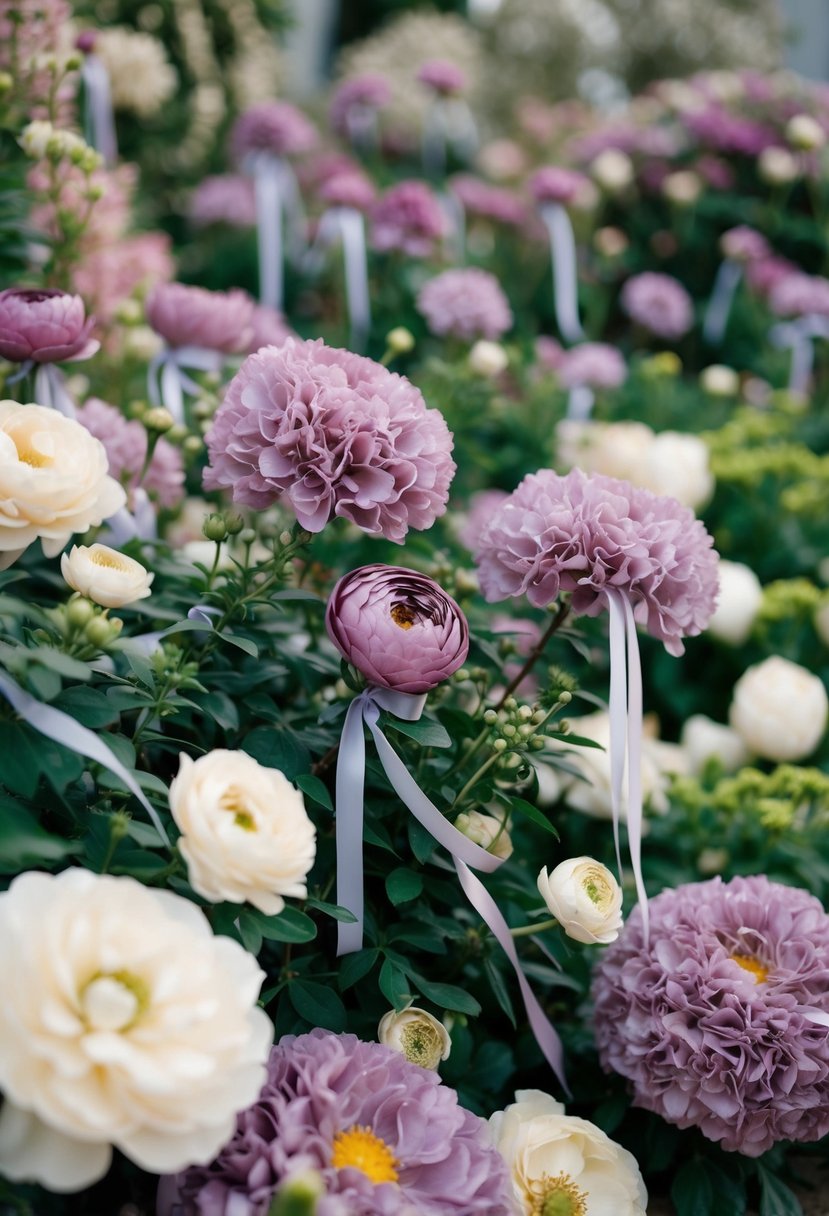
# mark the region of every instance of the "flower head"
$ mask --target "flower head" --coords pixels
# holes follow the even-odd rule
[[[231,133],[231,144],[233,155],[238,162],[242,162],[249,153],[268,152],[276,156],[287,156],[303,154],[313,149],[318,139],[316,128],[301,111],[289,103],[267,100],[253,104],[237,118]]]
[[[569,206],[578,201],[581,197],[593,192],[591,180],[578,171],[558,166],[549,165],[538,169],[530,180],[529,186],[531,194],[539,204],[554,203]]]
[[[114,109],[129,111],[144,119],[155,115],[177,91],[178,77],[176,70],[168,60],[164,43],[150,34],[123,26],[115,26],[96,30],[95,51],[106,67],[110,84]]]
[[[777,762],[803,760],[815,749],[823,736],[829,720],[829,697],[822,680],[806,668],[778,655],[774,655],[746,670],[735,685],[729,716],[731,725],[752,753]]]
[[[349,207],[364,212],[368,211],[376,197],[374,186],[369,177],[360,168],[349,168],[331,175],[319,187],[319,196],[321,201],[332,207]]]
[[[467,341],[482,338],[496,340],[512,327],[513,319],[508,301],[496,277],[488,272],[475,268],[459,268],[445,271],[424,284],[417,297],[417,307],[426,320],[431,332],[440,336],[448,335]]]
[[[764,236],[755,229],[745,225],[740,225],[726,231],[720,239],[720,247],[724,256],[734,261],[745,263],[759,261],[769,256],[771,252],[768,242]]]
[[[449,184],[451,191],[470,215],[515,227],[522,227],[527,221],[527,206],[521,196],[514,190],[494,185],[471,174],[457,173],[450,179]]]
[[[619,938],[602,957],[594,978],[595,1028],[602,1064],[629,1079],[636,1103],[682,1128],[694,1126],[726,1149],[757,1157],[779,1140],[812,1141],[829,1132],[829,1032],[813,1015],[829,1015],[829,917],[813,896],[758,876],[722,882],[720,878],[667,890],[650,903],[650,934],[646,945],[639,908],[631,914]]]
[[[670,340],[680,339],[692,328],[694,316],[691,297],[679,281],[671,276],[652,272],[645,272],[628,279],[623,288],[621,298],[622,306],[632,320],[657,336]]]
[[[247,354],[252,354],[267,346],[282,346],[288,339],[297,337],[295,332],[287,321],[283,313],[267,305],[257,304],[254,309],[252,317],[252,334],[247,349]]]
[[[167,1190],[168,1200],[159,1206],[159,1216],[181,1211],[186,1216],[212,1211],[254,1216],[266,1210],[284,1180],[301,1171],[317,1170],[324,1180],[326,1195],[319,1203],[320,1216],[405,1216],[416,1211],[424,1216],[510,1216],[504,1161],[490,1144],[485,1123],[458,1105],[456,1092],[441,1083],[434,1072],[411,1063],[391,1047],[317,1029],[300,1037],[285,1036],[272,1051],[266,1084],[256,1103],[238,1117],[236,1134],[211,1165],[185,1170]]]
[[[367,532],[401,542],[409,528],[426,529],[444,511],[455,466],[451,458],[452,438],[439,411],[427,409],[419,391],[405,378],[364,357],[314,341],[287,340],[280,348],[268,347],[249,357],[231,382],[206,440],[211,461],[203,482],[208,489],[231,488],[234,502],[261,509],[283,499],[305,529],[318,533],[333,516],[345,517]]]
[[[378,1041],[398,1052],[411,1063],[427,1069],[437,1070],[441,1061],[449,1057],[451,1049],[451,1040],[446,1027],[427,1011],[411,1005],[402,1011],[389,1010],[380,1021],[378,1028]]]
[[[253,180],[240,174],[206,176],[196,187],[191,197],[189,207],[190,218],[195,225],[203,226],[219,223],[241,228],[253,228],[256,222],[256,210]]]
[[[391,100],[391,87],[386,77],[378,73],[365,73],[343,81],[334,92],[329,110],[329,121],[334,131],[341,135],[350,136],[350,121],[355,111],[377,111],[385,107]]]
[[[429,59],[422,64],[417,73],[416,79],[420,83],[431,89],[440,96],[450,96],[462,93],[467,84],[466,75],[461,67],[449,60],[443,59]]]
[[[616,348],[604,343],[585,342],[567,351],[564,355],[558,374],[562,384],[567,388],[584,385],[599,390],[611,390],[620,386],[627,377],[627,367],[623,356]]]
[[[446,221],[436,195],[425,183],[415,180],[405,180],[388,189],[375,204],[371,216],[372,222],[371,241],[374,248],[382,252],[397,250],[416,257],[429,257],[446,234]]]
[[[605,866],[589,857],[583,856],[562,861],[549,875],[545,866],[538,875],[537,886],[552,916],[556,918],[567,935],[580,942],[606,944],[615,940],[623,923],[622,910],[622,892],[612,873]]]
[[[86,317],[84,305],[80,296],[53,289],[10,288],[0,293],[0,357],[13,362],[34,361],[38,363],[72,361],[87,359],[99,349],[99,343],[90,337],[95,318]]]
[[[717,587],[717,566],[710,536],[689,510],[674,500],[599,474],[588,476],[576,468],[563,477],[547,469],[527,476],[491,518],[482,533],[476,558],[483,592],[489,602],[525,594],[532,605],[541,608],[553,602],[561,592],[569,592],[574,613],[596,616],[606,607],[609,591],[618,589],[630,596],[637,620],[673,654],[683,653],[681,636],[701,633],[714,609]]]
[[[234,353],[245,350],[252,336],[252,326],[255,303],[245,292],[235,289],[225,293],[177,283],[160,283],[151,291],[146,304],[147,320],[154,330],[172,347],[197,346],[228,353]]]
[[[115,407],[97,398],[89,398],[76,411],[77,420],[104,445],[111,476],[125,486],[130,496],[138,485],[145,462],[148,441],[146,428],[136,420],[129,420]],[[174,508],[183,498],[185,476],[180,450],[161,436],[157,441],[148,467],[139,483],[162,508]]]
[[[771,289],[769,296],[769,306],[772,312],[780,316],[798,316],[809,314],[829,316],[829,279],[822,277],[795,272],[781,278]]]
[[[353,571],[339,580],[329,598],[326,615],[326,628],[332,640],[345,659],[360,671],[370,683],[406,693],[421,694],[431,690],[461,667],[468,653],[469,641],[467,620],[459,607],[429,576],[405,568],[371,564]]]
[[[150,595],[154,574],[149,573],[141,563],[103,544],[94,544],[90,546],[73,546],[70,552],[61,555],[61,572],[68,585],[75,591],[102,606],[110,608],[124,607]]]

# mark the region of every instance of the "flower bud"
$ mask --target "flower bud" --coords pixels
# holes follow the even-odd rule
[[[400,326],[392,329],[386,336],[386,343],[389,351],[395,354],[404,354],[409,352],[414,348],[415,340],[411,332],[405,327]]]
[[[228,535],[233,536],[238,535],[243,530],[245,522],[243,517],[236,513],[228,513],[225,517],[225,524]]]
[[[90,600],[82,596],[76,595],[71,598],[65,609],[66,620],[73,628],[83,630],[96,614],[96,608]]]
[[[593,243],[596,250],[601,256],[610,259],[620,257],[629,248],[629,241],[626,235],[621,229],[611,226],[606,226],[597,230],[593,238]]]
[[[460,813],[456,819],[454,825],[458,831],[487,851],[504,860],[508,859],[513,854],[513,845],[509,834],[500,820],[492,816],[474,811]]]
[[[189,455],[198,455],[202,450],[204,445],[201,439],[195,435],[189,435],[184,441],[182,445],[183,450]]]
[[[52,139],[56,131],[50,122],[43,120],[35,120],[25,126],[19,138],[20,145],[24,153],[32,159],[41,159],[46,156]]]
[[[721,364],[714,364],[705,368],[700,374],[700,383],[703,390],[711,396],[720,397],[732,397],[738,394],[740,387],[740,381],[738,373],[732,368]]]
[[[134,603],[150,595],[154,575],[149,573],[141,563],[105,545],[97,543],[89,547],[74,545],[69,553],[64,553],[61,558],[61,571],[67,584],[81,595],[103,607],[118,608]]]
[[[619,149],[609,148],[599,153],[593,161],[590,167],[591,174],[598,187],[609,194],[617,194],[628,188],[634,180],[634,168],[630,157]]]
[[[116,639],[122,630],[123,622],[118,618],[110,618],[103,613],[89,621],[84,631],[85,637],[90,644],[100,649],[104,649]]]
[[[537,882],[538,888],[552,916],[556,918],[566,934],[575,940],[588,944],[598,943],[605,944],[615,941],[623,924],[622,909],[622,891],[609,869],[590,857],[583,856],[563,861],[548,875],[546,866],[540,871]]]
[[[690,170],[680,170],[670,174],[663,180],[661,189],[663,196],[670,202],[677,206],[691,206],[698,200],[703,188],[703,183],[699,175]]]
[[[488,378],[495,378],[503,372],[508,365],[508,356],[503,346],[498,343],[481,339],[472,346],[468,356],[468,365],[475,374]]]
[[[814,118],[807,114],[799,114],[792,117],[787,124],[785,131],[786,138],[790,145],[800,151],[813,151],[823,147],[826,141],[826,134],[820,123]]]
[[[413,1005],[401,1012],[391,1010],[383,1016],[378,1027],[378,1039],[380,1043],[402,1054],[409,1062],[433,1071],[437,1070],[441,1061],[448,1058],[451,1048],[451,1039],[444,1025],[426,1011]]]
[[[204,535],[208,540],[220,543],[226,540],[227,536],[227,529],[223,515],[212,513],[205,519],[202,530]]]
[[[731,725],[737,732],[746,746],[757,756],[778,762],[795,761],[805,758],[816,748],[824,733],[829,715],[829,698],[821,680],[805,668],[779,656],[773,656],[747,670],[735,685],[729,716]]]
[[[796,159],[788,149],[771,146],[763,149],[758,158],[757,169],[759,177],[769,185],[788,185],[800,176],[800,168]]]
[[[173,417],[169,411],[163,407],[154,407],[146,411],[143,416],[142,421],[144,426],[147,430],[161,434],[168,432],[175,424]]]

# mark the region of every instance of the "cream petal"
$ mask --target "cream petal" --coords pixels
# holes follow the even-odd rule
[[[14,1182],[37,1182],[56,1193],[70,1193],[83,1189],[103,1177],[109,1167],[112,1153],[109,1143],[88,1142],[72,1138],[52,1128],[31,1112],[25,1111],[6,1100],[0,1113],[0,1172]]]

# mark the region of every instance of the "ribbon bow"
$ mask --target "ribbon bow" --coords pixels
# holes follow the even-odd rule
[[[341,739],[336,776],[337,903],[353,912],[356,922],[338,925],[338,956],[361,949],[363,940],[364,898],[362,846],[366,752],[363,724],[369,729],[387,779],[407,809],[451,855],[462,889],[506,954],[515,970],[529,1022],[540,1048],[564,1088],[569,1093],[565,1077],[563,1051],[559,1036],[545,1015],[522,970],[513,938],[498,906],[472,869],[492,873],[504,862],[479,846],[450,824],[415,781],[378,724],[381,708],[406,721],[416,721],[422,713],[426,697],[371,686],[352,700],[346,716]]]
[[[556,321],[560,332],[566,341],[572,344],[584,340],[584,335],[579,316],[578,295],[577,260],[575,238],[571,221],[566,209],[561,204],[549,202],[542,205],[540,209],[541,218],[547,228],[551,254]]]
[[[806,314],[791,321],[778,323],[769,331],[769,341],[778,348],[791,348],[791,362],[789,382],[789,390],[804,395],[807,391],[812,371],[814,356],[814,338],[819,337],[829,340],[829,318],[815,314]]]
[[[72,419],[76,418],[75,404],[65,387],[63,373],[55,363],[37,363],[31,359],[23,362],[15,374],[6,380],[8,386],[20,381],[31,372],[35,370],[34,391],[35,403],[49,408],[53,408],[63,415]]]
[[[222,352],[198,346],[186,346],[173,348],[165,346],[151,361],[148,368],[148,393],[153,406],[164,405],[177,423],[184,423],[184,391],[197,396],[201,391],[200,386],[186,373],[185,368],[206,371],[217,371],[221,369],[224,358]]]

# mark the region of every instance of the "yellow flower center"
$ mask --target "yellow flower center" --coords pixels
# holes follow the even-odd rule
[[[584,891],[593,904],[601,909],[612,903],[614,894],[611,886],[602,872],[597,869],[590,869],[582,880]]]
[[[89,559],[95,564],[101,567],[119,570],[129,570],[127,563],[121,557],[121,555],[111,550],[101,549],[91,549],[88,554]]]
[[[20,462],[25,463],[34,468],[39,468],[49,466],[53,463],[52,454],[47,452],[39,451],[32,441],[28,437],[16,442],[17,452]]]
[[[220,808],[233,814],[235,824],[246,831],[256,831],[256,823],[254,817],[247,808],[242,791],[236,785],[229,785],[222,794],[219,803]]]
[[[97,973],[85,986],[79,995],[83,1015],[90,1031],[109,1032],[120,1032],[131,1028],[149,1004],[150,992],[147,984],[141,977],[125,970],[112,973]]]
[[[408,631],[416,622],[418,618],[416,613],[409,605],[398,602],[392,605],[390,611],[391,618],[398,627]]]
[[[398,1163],[388,1146],[367,1127],[357,1125],[338,1133],[334,1140],[331,1163],[334,1168],[352,1168],[360,1170],[374,1183],[398,1182],[397,1167]]]
[[[544,1174],[533,1186],[534,1194],[528,1216],[587,1216],[588,1210],[587,1206],[588,1194],[577,1187],[569,1175],[563,1172],[554,1177]]]
[[[735,954],[730,955],[731,961],[736,963],[744,970],[753,975],[757,984],[764,983],[767,981],[769,974],[769,968],[754,956]]]

